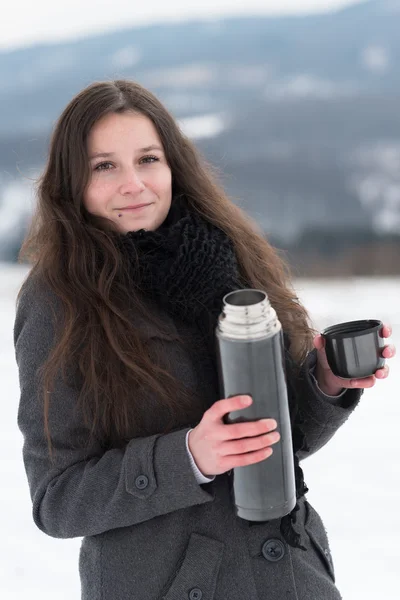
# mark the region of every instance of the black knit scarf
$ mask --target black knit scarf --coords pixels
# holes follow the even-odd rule
[[[175,196],[168,217],[156,231],[139,230],[120,235],[118,241],[121,248],[135,266],[133,275],[140,286],[142,293],[158,303],[167,313],[190,324],[195,327],[217,371],[215,333],[218,317],[222,309],[222,299],[229,292],[250,287],[240,276],[232,243],[224,232],[203,218],[194,210],[190,209],[184,196]],[[291,417],[297,500],[309,491],[304,482],[303,475],[296,452],[307,447],[297,408],[296,388],[290,359],[287,354],[286,368],[290,413]],[[296,506],[290,514],[281,519],[280,529],[284,538],[290,546],[306,549],[300,542],[300,536],[293,528],[299,507],[297,502]],[[289,337],[284,333],[286,342]],[[251,526],[259,522],[250,522]]]

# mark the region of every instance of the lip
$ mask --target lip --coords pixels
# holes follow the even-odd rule
[[[137,210],[143,208],[152,204],[153,203],[145,203],[147,204],[142,203],[142,204],[128,206],[126,207],[115,209],[119,211],[133,210]]]

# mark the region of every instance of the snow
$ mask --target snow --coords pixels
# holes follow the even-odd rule
[[[308,499],[318,510],[328,531],[338,586],[345,600],[397,599],[400,581],[398,566],[400,555],[398,540],[400,533],[400,463],[398,459],[400,410],[400,359],[390,359],[391,375],[387,380],[377,381],[376,386],[365,392],[360,404],[347,422],[325,448],[303,462],[306,483],[310,489]],[[31,517],[31,502],[21,455],[22,437],[15,423],[19,398],[18,376],[14,355],[12,331],[16,293],[27,270],[24,266],[0,264],[0,370],[3,393],[3,417],[0,424],[2,489],[0,500],[1,529],[3,537],[0,566],[0,597],[10,600],[20,600],[28,592],[31,600],[69,600],[80,598],[78,563],[80,539],[59,540],[48,537],[37,529]],[[315,325],[320,329],[331,323],[359,318],[379,318],[393,326],[392,340],[400,348],[400,279],[375,278],[319,281],[301,280],[295,282],[295,288],[311,314]]]
[[[141,61],[142,55],[141,50],[133,46],[126,46],[119,49],[111,55],[109,62],[113,68],[118,69],[125,69],[134,67]]]
[[[389,50],[386,47],[378,45],[370,45],[363,49],[362,54],[362,62],[364,67],[373,72],[382,73],[388,70],[391,65],[391,59]]]
[[[351,152],[348,163],[353,167],[347,183],[350,190],[357,195],[360,202],[372,218],[373,227],[377,232],[390,233],[400,233],[400,177],[399,173],[400,163],[400,143],[388,140],[380,140],[372,144],[362,145]]]
[[[265,99],[269,101],[275,101],[290,100],[294,98],[300,99],[311,98],[315,98],[323,100],[339,97],[346,97],[354,95],[356,88],[354,84],[345,82],[339,83],[325,79],[320,78],[308,73],[298,73],[279,79],[271,80],[266,86],[264,92]]]
[[[210,114],[208,115],[203,115],[196,117],[189,117],[181,119],[178,122],[180,127],[186,136],[195,139],[201,139],[219,136],[226,127],[227,116],[217,114]]]

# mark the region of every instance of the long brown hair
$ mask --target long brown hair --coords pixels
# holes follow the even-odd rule
[[[172,175],[173,194],[184,194],[191,208],[224,231],[233,242],[241,274],[255,288],[266,291],[291,342],[291,354],[299,366],[312,346],[312,331],[306,310],[299,301],[292,287],[290,268],[264,237],[257,224],[226,196],[213,169],[179,128],[172,116],[155,96],[137,83],[125,80],[92,83],[72,99],[56,123],[50,143],[47,165],[38,182],[36,208],[30,228],[19,253],[19,261],[27,260],[33,265],[28,277],[37,277],[52,289],[61,302],[64,314],[58,316],[59,329],[55,344],[42,370],[45,429],[51,455],[51,437],[48,423],[49,395],[58,372],[73,364],[81,379],[79,402],[83,409],[86,423],[95,437],[116,443],[140,432],[140,407],[135,406],[133,389],[146,389],[173,413],[190,402],[190,393],[166,370],[153,363],[132,320],[132,313],[154,320],[147,303],[131,286],[128,290],[127,268],[114,242],[109,223],[88,213],[83,202],[83,195],[91,177],[87,152],[87,138],[94,124],[107,114],[130,111],[147,116],[153,123],[160,137]]]

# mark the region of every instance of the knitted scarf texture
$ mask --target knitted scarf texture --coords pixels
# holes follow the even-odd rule
[[[240,276],[232,242],[224,232],[203,218],[190,207],[183,196],[175,196],[167,218],[156,231],[142,229],[119,235],[119,245],[132,265],[132,274],[144,295],[162,307],[171,317],[185,321],[193,327],[195,334],[211,359],[214,369],[214,381],[218,383],[215,331],[218,318],[222,310],[223,298],[229,292],[240,289],[251,288]],[[308,491],[303,478],[303,473],[296,454],[300,449],[307,450],[306,440],[302,431],[296,394],[296,384],[293,373],[293,363],[286,348],[286,371],[290,414],[291,418],[297,501]],[[299,509],[298,502],[292,512],[281,519],[280,528],[281,534],[289,545],[306,550],[293,526],[296,522],[296,513]],[[253,527],[261,522],[248,522]],[[289,338],[284,332],[284,338],[287,343]]]

